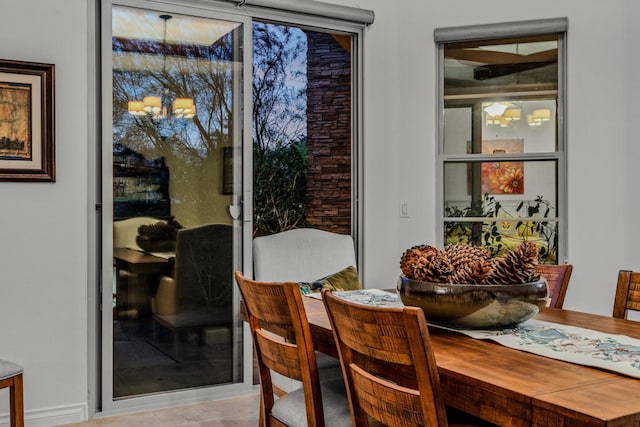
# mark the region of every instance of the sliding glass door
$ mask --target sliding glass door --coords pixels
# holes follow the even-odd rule
[[[97,391],[100,412],[112,413],[201,401],[254,390],[251,336],[242,327],[238,293],[232,274],[237,269],[252,274],[252,238],[298,227],[312,227],[357,236],[359,217],[356,200],[361,189],[357,157],[361,146],[361,31],[366,21],[351,23],[309,15],[283,14],[279,11],[196,0],[103,0],[101,14],[102,36],[102,237],[101,372]],[[293,0],[289,5],[294,12],[301,5]]]
[[[191,9],[159,10],[139,7],[133,2],[126,5],[114,5],[107,10],[111,32],[109,46],[105,41],[103,60],[110,65],[106,79],[111,81],[111,109],[105,112],[105,123],[113,123],[103,139],[103,167],[111,172],[103,186],[110,195],[109,209],[105,209],[105,229],[113,232],[113,246],[105,261],[110,266],[104,276],[109,284],[103,299],[103,405],[109,409],[141,404],[139,397],[151,402],[163,400],[157,396],[168,393],[196,393],[200,390],[232,385],[242,381],[242,336],[237,294],[232,272],[241,270],[242,224],[239,206],[242,192],[243,88],[245,62],[243,57],[246,23],[236,17],[193,15]]]

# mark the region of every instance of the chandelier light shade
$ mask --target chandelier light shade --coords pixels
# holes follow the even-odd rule
[[[193,99],[189,98],[176,98],[173,102],[172,108],[172,112],[175,116],[188,118],[187,115],[192,117],[195,113],[195,107]]]
[[[550,110],[548,109],[539,109],[533,111],[533,119],[537,121],[543,121],[541,122],[549,121],[550,119]]]
[[[162,98],[158,96],[145,96],[142,101],[143,105],[143,109],[146,113],[150,114],[157,115],[161,112],[162,108]]]
[[[551,111],[548,109],[538,109],[533,111],[533,113],[527,116],[528,124],[530,126],[539,126],[546,122],[550,121],[551,117]]]
[[[128,111],[131,115],[139,117],[144,116],[147,114],[144,110],[144,105],[143,101],[128,101]]]
[[[511,125],[513,121],[519,121],[522,117],[522,108],[516,104],[505,102],[494,102],[496,103],[483,104],[483,109],[485,117],[485,121],[486,125],[494,125],[502,127],[507,127]],[[551,110],[547,108],[540,108],[532,111],[531,114],[527,114],[527,124],[530,126],[539,126],[551,120]]]
[[[521,116],[521,109],[519,108],[509,108],[504,111],[503,116],[504,117],[509,120],[520,120]]]

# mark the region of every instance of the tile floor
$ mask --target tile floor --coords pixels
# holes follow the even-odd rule
[[[259,409],[259,397],[257,393],[252,395],[172,408],[119,416],[99,418],[80,423],[70,424],[66,427],[91,427],[95,426],[120,427],[137,427],[142,426],[165,427],[249,427],[258,425]]]

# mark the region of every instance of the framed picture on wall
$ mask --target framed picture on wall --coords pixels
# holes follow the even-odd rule
[[[55,181],[54,103],[54,64],[49,64],[7,60],[0,60],[0,181]]]
[[[486,162],[482,164],[482,194],[524,194],[524,162],[520,161],[503,161],[501,162]],[[524,140],[520,138],[518,139],[482,140],[482,154],[489,154],[524,153]]]

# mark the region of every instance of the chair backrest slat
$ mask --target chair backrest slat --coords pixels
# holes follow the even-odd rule
[[[627,319],[628,310],[640,311],[640,272],[636,272],[628,270],[620,270],[619,272],[613,311],[613,317]]]
[[[353,379],[354,388],[360,392],[359,404],[367,414],[371,414],[375,419],[380,420],[384,419],[387,425],[401,425],[405,424],[420,425],[423,423],[423,418],[420,408],[419,401],[420,397],[418,392],[414,389],[400,386],[392,383],[382,384],[379,379],[356,365],[351,365],[351,372]],[[399,413],[398,408],[403,408],[402,413]]]
[[[572,271],[573,268],[571,264],[550,265],[544,264],[540,264],[536,266],[536,272],[547,280],[548,292],[550,299],[549,306],[555,308],[562,308]]]
[[[352,424],[365,426],[368,415],[387,425],[402,426],[422,425],[446,427],[447,421],[444,403],[440,391],[439,378],[424,314],[420,308],[413,307],[395,308],[372,307],[353,303],[340,299],[327,290],[323,290],[323,299],[334,333],[340,356],[352,411]]]
[[[299,348],[295,345],[281,341],[278,337],[274,337],[271,333],[266,333],[261,330],[257,330],[255,336],[262,355],[262,361],[268,368],[285,376],[291,378],[298,380],[302,380],[301,364],[298,356]]]

